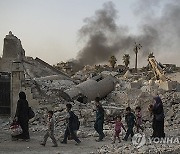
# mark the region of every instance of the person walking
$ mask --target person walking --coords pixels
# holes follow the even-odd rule
[[[79,124],[77,124],[78,122],[77,117],[74,113],[72,110],[71,112],[72,106],[71,104],[66,104],[66,106],[67,114],[65,118],[61,119],[60,120],[60,121],[65,120],[67,121],[67,124],[66,129],[64,135],[64,139],[60,142],[63,144],[67,144],[67,140],[69,136],[76,141],[76,145],[80,144],[81,142],[77,136],[76,130],[77,131],[79,128]]]
[[[142,118],[141,107],[139,106],[138,105],[135,109],[136,122],[137,132],[138,133],[139,133],[140,128],[143,133],[144,129],[142,126]]]
[[[96,109],[96,118],[94,126],[94,128],[97,132],[99,134],[99,138],[95,141],[99,142],[102,141],[105,136],[105,134],[103,132],[104,115],[104,110],[100,102],[99,102],[100,100],[98,96],[96,99],[95,97]]]
[[[12,136],[12,140],[15,140],[22,139],[26,141],[29,141],[30,137],[29,132],[29,124],[28,126],[29,118],[29,105],[27,100],[26,99],[26,95],[22,90],[19,94],[19,99],[17,103],[16,114],[15,112],[15,117],[14,119],[19,123],[21,127],[23,132],[22,133],[22,134],[16,136]]]
[[[135,115],[131,112],[131,108],[129,107],[127,107],[126,110],[125,120],[127,124],[128,129],[127,130],[125,137],[124,136],[123,140],[127,141],[129,136],[130,134],[132,138],[134,135],[133,128],[135,124],[136,120],[136,119]]]
[[[116,140],[116,136],[118,139],[120,144],[121,140],[119,135],[121,131],[121,128],[123,128],[126,133],[126,130],[121,120],[122,120],[122,117],[121,116],[117,116],[115,122],[114,121],[115,125],[115,129],[114,138],[112,143],[114,144]]]
[[[163,105],[161,98],[159,96],[155,96],[157,97],[154,97],[154,104],[152,105],[150,105],[149,109],[152,113],[153,117],[152,127],[153,129],[153,133],[151,137],[156,138],[156,137],[160,138],[164,138],[165,137],[164,128],[164,117],[165,119]]]
[[[47,142],[48,137],[50,137],[54,145],[51,147],[57,147],[57,145],[58,147],[57,142],[54,136],[54,127],[55,123],[53,115],[53,111],[48,111],[47,126],[48,127],[47,130],[46,134],[44,135],[44,139],[42,143],[40,144],[44,146],[46,145],[46,140]]]

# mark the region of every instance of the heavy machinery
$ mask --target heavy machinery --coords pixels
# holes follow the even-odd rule
[[[149,63],[151,66],[153,72],[157,80],[159,80],[166,81],[167,79],[164,73],[163,66],[158,63],[155,58],[156,57],[150,57],[152,58],[148,58]]]

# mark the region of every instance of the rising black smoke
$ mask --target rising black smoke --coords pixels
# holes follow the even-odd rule
[[[180,45],[180,1],[176,0],[172,0],[164,6],[160,15],[156,15],[154,9],[158,9],[160,7],[162,0],[149,0],[145,1],[143,0],[139,0],[137,4],[138,4],[134,12],[136,15],[141,17],[141,22],[139,26],[139,35],[134,35],[130,34],[128,27],[116,25],[116,21],[118,14],[118,12],[112,2],[108,2],[104,4],[102,9],[96,11],[94,16],[85,19],[84,21],[85,25],[79,30],[79,36],[81,40],[85,41],[85,45],[79,52],[76,61],[80,66],[87,65],[91,65],[107,61],[112,55],[122,55],[127,51],[133,55],[133,47],[135,41],[139,43],[144,47],[141,53],[140,52],[141,56],[147,56],[151,52],[162,54],[170,52],[171,53],[179,53]]]

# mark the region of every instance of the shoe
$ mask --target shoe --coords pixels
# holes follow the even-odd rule
[[[19,139],[17,138],[12,137],[11,140],[13,141],[17,141]]]
[[[40,145],[45,146],[45,144],[44,143],[40,143]]]
[[[126,141],[128,140],[124,138],[121,140]]]
[[[101,139],[97,139],[94,141],[99,142],[104,141]]]
[[[75,145],[78,145],[82,142],[76,142]]]
[[[54,145],[51,147],[58,147],[58,145]]]
[[[62,144],[67,144],[67,142],[63,141],[59,142]]]

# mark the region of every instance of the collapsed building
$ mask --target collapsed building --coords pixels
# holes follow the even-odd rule
[[[1,59],[0,60],[1,83],[1,88],[2,94],[1,92],[0,109],[0,113],[4,114],[3,110],[6,106],[7,110],[6,114],[10,114],[10,112],[13,116],[16,105],[16,101],[18,100],[18,93],[22,90],[23,90],[27,93],[27,97],[31,100],[32,105],[37,105],[39,101],[35,98],[34,97],[33,92],[33,88],[38,89],[36,84],[35,82],[36,87],[30,87],[32,86],[27,84],[29,80],[33,81],[33,78],[37,78],[45,76],[56,75],[61,79],[71,80],[71,78],[66,74],[56,69],[50,65],[39,58],[37,56],[34,60],[32,57],[25,56],[25,51],[22,46],[20,39],[19,39],[10,31],[9,33],[4,39],[3,54]],[[4,78],[4,74],[7,74],[8,78],[8,83],[9,86],[3,86],[5,82],[7,82]],[[6,105],[3,103],[6,102]]]
[[[48,109],[53,109],[55,118],[63,117],[66,113],[65,108],[65,104],[70,100],[73,104],[73,109],[79,117],[81,123],[81,127],[77,134],[81,137],[95,136],[96,134],[91,130],[86,131],[86,126],[93,127],[95,113],[93,112],[94,106],[93,100],[97,97],[102,98],[101,102],[106,111],[106,118],[112,118],[118,114],[124,115],[124,110],[128,105],[133,109],[137,106],[141,106],[143,115],[145,131],[146,136],[151,134],[151,119],[147,110],[148,106],[152,101],[153,96],[158,94],[162,99],[164,105],[165,115],[165,131],[173,135],[178,135],[179,131],[180,117],[180,110],[179,106],[180,98],[180,91],[179,82],[176,77],[180,76],[180,72],[175,72],[173,75],[166,72],[166,66],[162,67],[154,58],[149,59],[150,70],[133,74],[130,69],[123,75],[118,71],[109,70],[105,71],[99,66],[91,67],[92,75],[87,68],[78,72],[72,77],[61,71],[56,69],[38,57],[34,58],[25,55],[25,51],[22,47],[20,40],[10,32],[5,38],[2,58],[0,60],[0,114],[2,115],[6,114],[13,115],[15,109],[19,91],[23,90],[27,95],[27,99],[36,113],[35,117],[30,122],[30,130],[33,132],[37,131],[41,132],[44,128],[46,114]],[[125,150],[128,153],[145,153],[150,150],[155,153],[160,151],[164,151],[178,149],[179,146],[167,145],[163,150],[161,146],[150,146],[146,145],[143,150],[134,148],[132,144],[127,146],[125,142],[120,145],[105,145],[98,149],[98,153],[120,153]],[[112,125],[105,123],[104,131],[107,137],[111,137],[113,133]],[[57,123],[57,131],[62,132],[63,124]],[[175,70],[174,66],[171,65],[171,70]],[[58,137],[62,136],[61,132]],[[8,125],[3,126],[7,127]]]
[[[52,102],[57,100],[50,99],[54,97],[49,97],[46,90],[42,86],[42,82],[52,82],[49,84],[53,84],[53,81],[59,81],[61,84],[63,80],[65,85],[64,90],[60,83],[56,90],[52,89],[50,90],[57,94],[59,99],[66,99],[66,101],[80,100],[84,99],[83,103],[87,103],[87,101],[91,101],[96,97],[104,97],[108,94],[114,89],[115,85],[113,77],[108,77],[103,79],[103,77],[99,77],[91,79],[77,85],[77,82],[68,75],[52,66],[47,63],[41,59],[37,57],[35,59],[31,57],[26,56],[20,40],[10,31],[8,35],[4,38],[3,55],[0,61],[0,72],[2,72],[2,77],[5,72],[9,75],[9,83],[8,90],[9,91],[5,90],[5,86],[2,86],[3,93],[1,93],[0,113],[4,114],[3,110],[5,101],[8,109],[7,114],[13,115],[15,111],[16,106],[16,102],[18,99],[18,94],[22,89],[27,95],[27,99],[31,100],[29,105],[37,108],[40,102],[44,100]],[[68,90],[67,90],[69,82],[73,83],[76,86]],[[1,84],[7,81],[2,79],[5,78],[1,78]],[[108,86],[104,88],[105,82]],[[10,97],[8,99],[2,96]],[[99,88],[93,88],[97,86]],[[81,89],[80,91],[75,89]],[[74,93],[72,97],[72,92]],[[3,91],[7,91],[6,93]],[[4,94],[8,93],[8,95]]]

